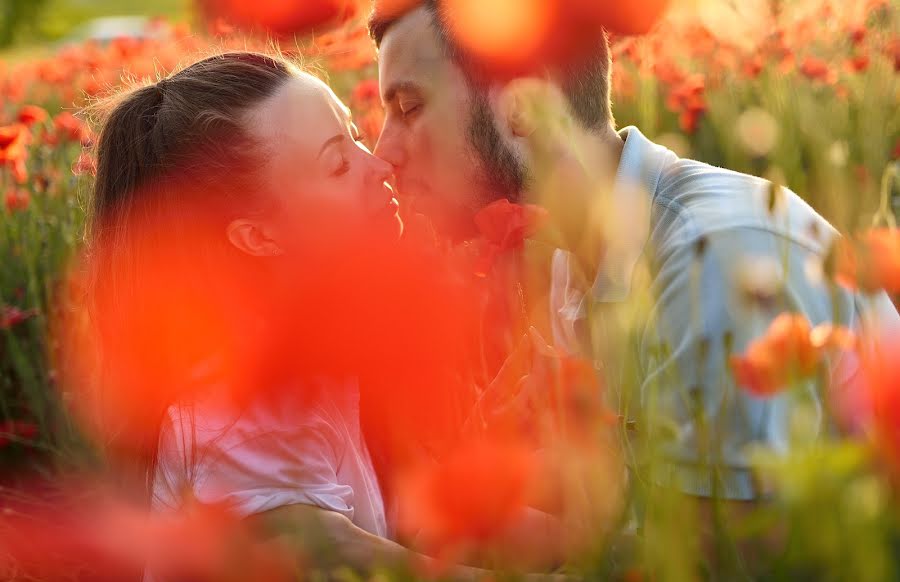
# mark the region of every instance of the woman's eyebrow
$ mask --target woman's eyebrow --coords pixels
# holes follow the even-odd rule
[[[333,136],[324,142],[317,155],[317,159],[321,157],[321,156],[328,147],[347,138],[342,134],[338,134]]]

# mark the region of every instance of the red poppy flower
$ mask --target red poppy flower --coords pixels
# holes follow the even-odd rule
[[[38,429],[34,423],[18,420],[7,420],[0,422],[0,447],[6,446],[16,439],[21,439],[28,440],[32,439],[37,435]]]
[[[73,164],[72,171],[75,176],[88,175],[95,176],[97,168],[96,161],[90,153],[86,152],[82,152],[77,161]]]
[[[668,0],[648,0],[644,2],[598,2],[594,0],[447,0],[444,4],[450,30],[459,46],[479,65],[479,72],[491,77],[506,78],[538,73],[547,69],[562,71],[570,70],[593,53],[605,30],[625,34],[638,34],[647,32],[660,17],[668,4]]]
[[[0,164],[12,164],[20,160],[24,160],[27,155],[27,146],[30,140],[30,134],[27,127],[21,123],[12,125],[0,127]]]
[[[53,121],[57,137],[72,142],[80,143],[83,145],[89,145],[91,138],[90,131],[86,124],[69,112],[62,112],[55,117]]]
[[[475,223],[486,244],[482,246],[481,258],[475,272],[483,276],[489,271],[498,254],[510,250],[521,250],[525,240],[538,232],[548,221],[549,215],[546,209],[530,204],[513,204],[504,198],[490,204],[478,212],[475,217]]]
[[[279,37],[288,37],[305,34],[323,27],[347,21],[357,14],[361,3],[357,0],[307,0],[300,2],[293,0],[198,0],[201,8],[211,20],[221,19],[241,28],[253,31],[264,31]]]
[[[828,65],[824,60],[816,57],[807,57],[800,63],[800,72],[809,79],[829,84],[833,84],[837,79],[836,74]]]
[[[549,217],[546,209],[530,204],[512,204],[506,199],[501,199],[488,205],[476,214],[475,221],[480,233],[491,243],[505,249],[518,249],[523,246],[525,239],[536,234],[546,223]]]
[[[11,213],[13,212],[26,210],[30,204],[30,196],[27,191],[13,189],[8,192],[5,197],[5,205],[7,212]]]
[[[365,104],[380,100],[380,93],[378,79],[363,79],[356,84],[351,93],[351,102],[357,104]]]
[[[679,126],[684,133],[691,135],[697,131],[704,112],[699,110],[685,110],[679,116]]]
[[[891,39],[884,47],[884,53],[893,64],[895,72],[900,72],[900,36]]]
[[[440,463],[423,465],[409,474],[402,484],[401,528],[409,533],[416,533],[427,550],[442,554],[469,542],[484,542],[494,538],[509,527],[525,506],[535,469],[532,453],[526,448],[509,442],[479,441],[461,446]]]
[[[377,15],[378,19],[393,20],[421,5],[421,0],[374,0],[373,14]]]
[[[9,329],[27,320],[35,314],[35,310],[22,310],[14,306],[3,306],[0,312],[0,329]]]
[[[648,33],[667,10],[670,3],[670,0],[643,0],[639,2],[616,2],[592,0],[576,0],[574,3],[579,11],[601,25],[610,32],[623,35],[639,35]]]
[[[812,329],[810,333],[810,343],[815,349],[824,350],[839,350],[850,351],[856,349],[858,344],[856,336],[852,330],[842,326],[836,326],[830,323],[823,323]]]
[[[259,541],[246,523],[220,506],[204,505],[189,499],[178,512],[156,514],[96,491],[92,483],[71,483],[64,486],[55,483],[51,493],[39,503],[19,500],[27,496],[6,496],[3,503],[10,508],[0,519],[0,547],[4,548],[4,565],[15,564],[17,578],[33,580],[62,580],[91,563],[91,578],[101,580],[125,580],[146,567],[163,580],[247,580],[281,582],[297,579],[298,557],[285,546]]]
[[[866,70],[869,66],[870,60],[869,56],[865,54],[860,54],[854,56],[848,60],[848,68],[855,72],[862,72]]]
[[[699,123],[708,108],[705,95],[706,89],[706,81],[702,75],[695,74],[688,77],[683,78],[677,86],[672,89],[667,98],[666,105],[672,111],[679,114],[679,125],[685,133],[692,134],[697,130]]]
[[[743,74],[750,79],[756,79],[762,71],[765,65],[762,58],[758,55],[754,55],[743,62],[742,69]]]
[[[23,124],[30,127],[33,124],[42,122],[47,119],[48,115],[45,109],[35,105],[27,105],[21,108],[18,115],[18,121]]]
[[[843,239],[839,244],[837,256],[837,281],[849,287],[872,291],[883,289],[891,293],[900,293],[900,229],[892,228],[879,228],[869,230],[854,241]]]
[[[731,357],[731,365],[737,383],[753,395],[760,397],[770,397],[785,389],[792,378],[800,378],[809,376],[814,373],[821,354],[811,342],[811,326],[803,315],[783,313],[772,322],[764,336],[751,342],[743,355]]]
[[[888,464],[894,476],[900,478],[900,364],[900,341],[896,336],[881,342],[876,351],[866,354],[863,360],[867,395],[872,408],[873,435],[877,451]]]

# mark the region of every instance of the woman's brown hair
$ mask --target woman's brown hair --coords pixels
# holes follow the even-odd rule
[[[87,263],[90,280],[89,305],[94,352],[98,363],[91,417],[117,475],[145,494],[152,491],[160,426],[168,408],[183,394],[188,370],[195,360],[236,353],[219,349],[238,334],[222,325],[221,315],[236,308],[235,290],[220,279],[226,276],[245,285],[253,282],[248,259],[226,244],[225,225],[235,217],[265,210],[265,196],[258,196],[261,181],[259,169],[271,144],[258,143],[248,125],[252,110],[300,72],[298,68],[280,57],[250,52],[231,52],[205,58],[156,83],[123,92],[100,105],[101,127],[96,145],[97,173],[88,207]],[[185,317],[201,319],[202,325],[184,322]],[[230,261],[227,274],[221,268],[223,260]]]

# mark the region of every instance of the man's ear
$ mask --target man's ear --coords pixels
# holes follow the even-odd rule
[[[236,219],[229,224],[226,230],[228,239],[234,246],[248,255],[261,257],[282,255],[284,250],[272,239],[270,230],[258,221],[247,219]]]

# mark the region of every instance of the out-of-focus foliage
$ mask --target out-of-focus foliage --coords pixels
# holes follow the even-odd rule
[[[0,48],[10,45],[22,31],[34,28],[37,20],[48,0],[7,0],[0,8]]]

